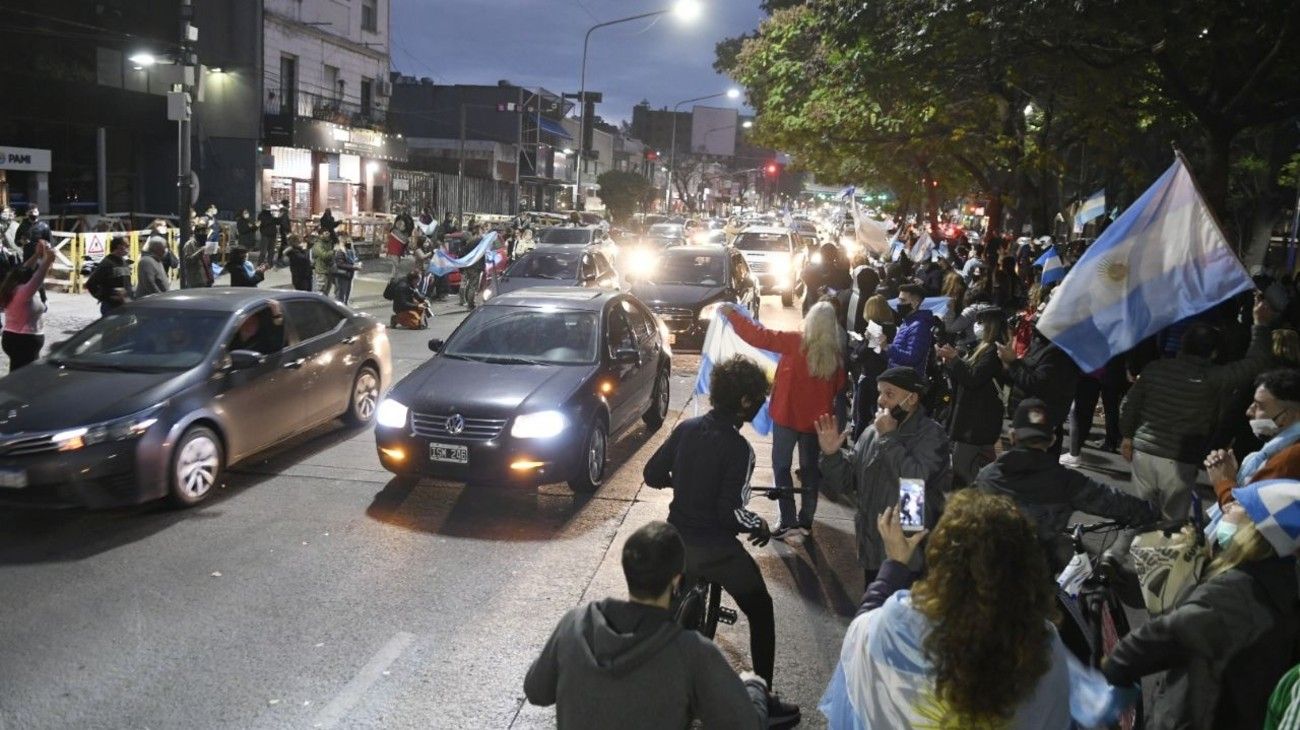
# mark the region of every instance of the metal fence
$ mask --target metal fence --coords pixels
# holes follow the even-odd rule
[[[466,212],[488,213],[508,215],[513,213],[514,187],[512,183],[500,182],[486,179],[465,177],[463,208]],[[455,212],[460,201],[458,191],[458,178],[455,174],[430,173],[435,191],[436,204],[444,213],[448,211]],[[436,215],[438,211],[429,211]]]

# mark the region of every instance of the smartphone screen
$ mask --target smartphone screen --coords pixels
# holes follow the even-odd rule
[[[904,532],[918,532],[924,528],[924,491],[925,483],[923,479],[900,478],[899,507],[901,525]]]

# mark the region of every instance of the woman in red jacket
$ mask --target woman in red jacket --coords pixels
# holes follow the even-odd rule
[[[780,355],[773,386],[769,412],[774,424],[772,439],[772,464],[776,488],[792,489],[793,451],[798,447],[804,492],[800,509],[796,515],[793,493],[780,497],[780,523],[772,535],[779,539],[794,534],[808,534],[811,530],[816,508],[821,475],[818,465],[819,449],[814,424],[817,417],[832,412],[834,398],[845,386],[843,333],[839,327],[834,306],[820,301],[804,317],[802,332],[775,331],[766,329],[730,306],[723,310],[739,337],[751,345]]]

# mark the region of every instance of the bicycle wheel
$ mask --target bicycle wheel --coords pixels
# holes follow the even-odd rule
[[[1122,603],[1113,589],[1109,589],[1098,596],[1097,609],[1097,637],[1103,659],[1111,653],[1122,638],[1129,633],[1130,627]],[[1123,730],[1138,730],[1144,726],[1143,703],[1141,695],[1133,707],[1121,714],[1115,726]]]
[[[686,630],[702,631],[707,606],[706,601],[708,593],[705,584],[696,584],[682,596],[676,608],[675,614],[676,622]]]
[[[708,583],[705,595],[703,620],[700,630],[702,635],[710,639],[714,639],[720,614],[722,589],[719,583]]]

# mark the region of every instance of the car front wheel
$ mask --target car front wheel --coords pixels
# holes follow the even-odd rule
[[[361,368],[355,377],[350,396],[349,407],[344,417],[349,426],[358,427],[366,426],[372,422],[376,414],[380,393],[380,382],[378,373],[368,365]]]
[[[648,409],[643,415],[643,422],[652,429],[657,429],[663,425],[669,409],[670,391],[670,383],[669,372],[668,368],[662,368],[656,378],[654,389]]]
[[[604,477],[608,436],[606,427],[602,419],[598,417],[593,422],[589,429],[585,442],[579,474],[568,482],[570,487],[577,493],[590,493],[595,491],[601,486]]]
[[[204,426],[193,426],[185,432],[173,451],[169,500],[177,507],[188,507],[197,505],[210,495],[222,476],[224,455],[220,440],[214,431]]]

